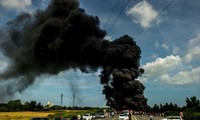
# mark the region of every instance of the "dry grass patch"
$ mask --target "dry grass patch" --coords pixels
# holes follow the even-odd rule
[[[45,117],[51,114],[54,114],[54,112],[48,111],[42,112],[44,111],[40,112],[0,112],[0,120],[28,120],[33,117]]]

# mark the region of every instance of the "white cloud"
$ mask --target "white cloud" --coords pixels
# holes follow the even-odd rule
[[[174,53],[172,54],[178,54],[180,50],[181,49],[177,46],[173,46],[172,52]]]
[[[165,43],[164,43],[160,45],[158,41],[156,41],[154,46],[157,48],[161,48],[159,47],[166,49],[164,50],[169,50],[169,46]]]
[[[169,50],[169,46],[166,44],[164,43],[160,46],[166,50]]]
[[[200,39],[200,34],[198,35],[192,39],[189,40],[188,47],[189,48],[196,46],[200,46],[200,41],[199,43]]]
[[[184,57],[184,60],[187,62],[191,62],[193,59],[200,58],[200,51],[199,53],[200,49],[200,46],[196,46],[198,47],[194,47],[190,49]]]
[[[200,34],[198,35],[192,39],[189,40],[187,46],[187,52],[185,56],[184,55],[184,59],[186,62],[190,62],[194,59],[200,58],[200,51],[199,53],[200,49],[200,41],[199,43],[200,39]]]
[[[151,58],[155,59],[156,57],[157,59],[159,55],[154,53],[151,57]]]
[[[144,76],[147,77],[157,76],[168,72],[170,70],[175,68],[179,65],[181,65],[181,60],[179,56],[175,56],[171,55],[172,56],[168,56],[165,58],[158,58],[154,61],[149,63],[147,63],[143,66],[141,67],[145,69],[145,71]]]
[[[0,5],[4,6],[5,8],[19,11],[25,11],[27,7],[31,6],[32,4],[32,0],[1,0],[0,3]]]
[[[164,58],[157,58],[156,60],[149,63],[147,63],[143,66],[141,67],[145,69],[145,72],[142,79],[144,79],[146,83],[147,82],[150,80],[157,82],[171,84],[179,85],[190,84],[195,84],[200,83],[200,67],[194,68],[188,65],[182,64],[186,58],[182,60],[181,59],[179,56],[175,56],[171,55]],[[188,56],[187,60],[190,60],[198,53],[199,55],[200,47],[199,50],[195,50],[198,52],[193,52],[190,54],[189,53],[185,56]]]
[[[143,78],[143,77],[139,79],[140,82],[144,84],[148,82],[148,79],[147,78]]]
[[[127,15],[129,15],[133,18],[133,22],[138,23],[144,28],[149,25],[149,24],[158,14],[159,13],[155,10],[154,9],[151,4],[146,1],[143,1],[139,3],[134,6],[127,11]],[[161,20],[157,20],[156,23],[158,24],[160,21]]]
[[[200,67],[195,68],[191,66],[193,65],[192,61],[195,59],[199,59],[200,57],[200,44],[199,39],[200,41],[200,35],[197,35],[197,36],[189,40],[187,46],[186,44],[185,49],[186,53],[180,59],[180,56],[173,56],[175,55],[168,56],[164,58],[157,58],[156,60],[149,63],[147,63],[143,66],[142,66],[145,70],[145,72],[142,79],[144,79],[146,83],[147,82],[152,81],[150,82],[155,82],[167,84],[181,85],[190,84],[199,84],[200,82],[200,74],[199,76],[200,71]],[[174,45],[172,50],[173,54],[178,54],[180,51],[181,53],[179,46],[176,46]],[[165,44],[160,45],[157,41],[155,44],[155,47],[161,47],[167,50],[169,50],[169,46],[168,46]]]
[[[185,71],[181,71],[175,75],[173,76],[167,75],[169,74],[165,74],[161,76],[160,75],[160,80],[163,82],[170,84],[176,84],[180,85],[187,84],[196,83],[194,84],[199,83],[200,83],[200,73],[199,75],[200,71],[200,67],[196,67],[198,68],[195,68],[191,70]]]
[[[105,39],[111,41],[112,41],[112,37],[110,36],[105,36],[104,40]]]

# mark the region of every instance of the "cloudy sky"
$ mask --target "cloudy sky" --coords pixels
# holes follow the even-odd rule
[[[200,2],[196,0],[191,1],[187,0],[164,0],[160,1],[156,0],[80,0],[80,7],[85,9],[86,13],[90,15],[98,16],[100,20],[100,27],[107,31],[106,39],[113,40],[125,34],[131,35],[142,50],[141,59],[141,67],[145,69],[145,73],[139,79],[146,87],[144,94],[148,99],[148,103],[151,107],[155,104],[164,104],[167,102],[175,103],[181,106],[185,105],[186,97],[196,96],[200,100],[200,94],[199,90],[200,84],[200,36],[200,16],[198,15],[200,11]],[[75,105],[80,106],[105,106],[105,99],[102,93],[102,85],[100,84],[98,76],[100,72],[84,74],[77,70],[67,70],[69,71],[64,71],[55,76],[42,76],[36,80],[34,84],[24,91],[15,95],[13,99],[20,99],[23,101],[28,101],[35,100],[45,105],[49,100],[54,104],[60,104],[61,95],[63,92],[63,105],[69,106],[73,106],[73,96],[72,91],[75,91]],[[2,29],[8,21],[13,19],[22,12],[27,12],[33,14],[38,9],[45,9],[51,0],[0,0],[0,25]],[[8,66],[8,59],[0,52],[0,73]],[[5,36],[0,36],[1,40],[3,40]]]

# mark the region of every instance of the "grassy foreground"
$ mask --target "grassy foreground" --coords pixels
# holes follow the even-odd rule
[[[52,111],[33,112],[29,112],[29,111],[27,112],[0,112],[0,120],[30,120],[30,118],[35,117],[45,117],[49,115],[56,113]]]
[[[30,118],[35,117],[45,117],[57,115],[62,114],[63,112],[67,115],[71,115],[82,114],[89,111],[85,110],[53,110],[51,111],[40,111],[34,112],[30,111],[14,112],[0,112],[0,120],[30,120]]]

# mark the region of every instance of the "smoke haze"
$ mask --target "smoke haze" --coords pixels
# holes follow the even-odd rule
[[[94,72],[99,68],[103,68],[100,77],[101,83],[104,87],[103,92],[107,100],[107,104],[112,107],[117,109],[128,108],[142,108],[146,107],[146,98],[142,95],[145,88],[137,79],[144,71],[143,69],[139,68],[140,64],[139,62],[141,51],[131,36],[124,35],[115,40],[111,41],[104,39],[106,32],[99,27],[100,22],[97,16],[92,16],[85,13],[84,9],[79,8],[79,2],[76,0],[52,0],[52,1],[46,10],[38,10],[33,16],[27,13],[23,13],[15,18],[17,19],[7,22],[7,29],[1,29],[0,32],[1,36],[8,36],[6,37],[1,37],[0,47],[4,55],[9,58],[10,63],[7,69],[2,73],[0,73],[0,86],[2,89],[0,93],[1,96],[0,101],[3,101],[14,95],[17,92],[22,92],[34,83],[36,77],[40,77],[42,75],[55,75],[62,71],[70,69],[79,69],[83,72]]]

